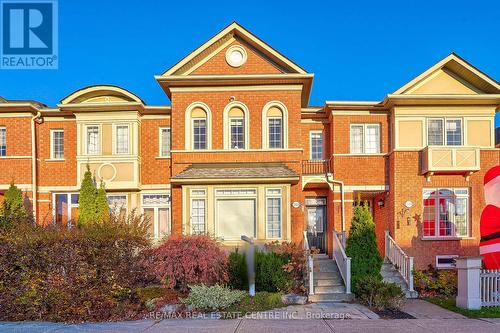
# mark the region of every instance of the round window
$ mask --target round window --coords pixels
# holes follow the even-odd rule
[[[247,56],[246,52],[244,48],[238,45],[234,45],[227,50],[226,55],[226,60],[229,65],[233,67],[238,67],[242,65],[246,62],[247,58]]]

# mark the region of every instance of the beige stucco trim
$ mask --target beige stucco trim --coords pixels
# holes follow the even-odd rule
[[[334,116],[377,116],[390,114],[388,110],[376,110],[378,111],[372,110],[337,110],[337,109],[331,111],[331,115]]]
[[[200,151],[196,150],[173,150],[170,152],[175,153],[185,153],[196,152],[217,153],[232,153],[244,151],[245,152],[300,152],[304,150],[301,148],[288,148],[286,149],[252,149],[236,150],[232,150],[210,149]]]
[[[155,120],[170,119],[171,117],[171,115],[169,114],[167,115],[143,115],[139,118],[141,119],[148,120]]]
[[[200,67],[211,59],[225,48],[235,41],[236,39],[233,37],[231,37],[210,53],[193,66],[183,73],[183,75],[188,75]]]
[[[84,95],[102,91],[103,92],[111,93],[111,95],[116,96],[122,96],[130,99],[135,102],[143,104],[140,98],[128,91],[122,88],[116,86],[104,85],[95,85],[97,86],[92,86],[78,90],[69,95],[62,100],[61,99],[61,104],[67,104],[71,103],[77,99],[84,96]]]
[[[32,157],[32,156],[12,155],[8,156],[0,156],[0,160],[19,159],[31,159]]]
[[[31,191],[32,191],[32,185],[30,184],[16,184],[16,185],[20,190],[24,192]],[[10,186],[10,184],[0,184],[0,190],[8,190]]]
[[[256,85],[242,86],[238,85],[232,86],[216,86],[194,87],[171,87],[170,90],[172,92],[212,92],[237,91],[301,91],[303,87],[300,83],[295,85]]]

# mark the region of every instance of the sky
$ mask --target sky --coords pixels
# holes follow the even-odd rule
[[[296,63],[315,75],[310,105],[323,105],[325,100],[380,100],[452,52],[456,53],[496,80],[500,81],[500,26],[498,19],[500,12],[500,1],[432,1],[315,1],[270,1],[211,1],[87,0],[83,1],[59,0],[59,68],[55,70],[0,70],[0,96],[9,99],[34,99],[53,107],[76,89],[95,84],[114,84],[125,88],[140,96],[148,105],[164,105],[170,102],[155,80],[154,75],[160,74],[235,20]],[[500,116],[495,123],[500,127]]]

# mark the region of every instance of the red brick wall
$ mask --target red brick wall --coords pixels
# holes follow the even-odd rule
[[[0,184],[9,184],[12,180],[17,184],[31,184],[31,154],[31,116],[26,117],[8,118],[0,118],[0,126],[6,128],[6,158],[0,158]],[[10,157],[26,157],[24,158],[10,158]]]
[[[170,119],[142,119],[141,122],[140,152],[141,160],[141,184],[166,184],[170,183],[170,169],[171,163],[170,159],[159,158],[159,128],[161,127],[170,126]]]

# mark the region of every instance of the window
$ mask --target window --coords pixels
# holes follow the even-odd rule
[[[64,157],[64,131],[62,130],[51,130],[51,158],[54,159],[63,159]]]
[[[464,237],[468,236],[469,230],[469,218],[468,214],[469,200],[469,193],[468,189],[424,189],[423,194],[423,216],[424,220],[423,225],[423,237]]]
[[[107,195],[107,201],[110,209],[110,213],[115,214],[126,215],[127,211],[127,195]]]
[[[163,127],[165,128],[160,128],[160,156],[163,157],[170,156],[171,146],[171,129],[168,127]]]
[[[198,150],[208,149],[207,148],[207,134],[206,119],[200,119],[196,118],[194,119],[193,120],[193,149]]]
[[[310,135],[310,159],[313,160],[321,160],[324,158],[323,153],[323,133],[321,132],[311,132]]]
[[[437,255],[436,258],[436,268],[439,269],[451,269],[456,268],[456,260],[458,257],[458,255]]]
[[[428,145],[432,146],[433,145],[448,145],[453,146],[462,145],[462,119],[434,118],[433,118],[428,120],[427,127],[427,131]]]
[[[280,189],[267,189],[266,194],[266,212],[267,218],[266,222],[267,226],[267,238],[281,238],[281,225],[282,215],[281,208],[282,202]]]
[[[87,126],[86,129],[86,136],[87,154],[92,155],[98,155],[100,152],[100,146],[99,127],[97,126]]]
[[[192,199],[191,204],[191,220],[192,234],[205,234],[205,199]]]
[[[242,118],[230,118],[230,139],[231,137],[230,147],[233,149],[244,149],[245,147],[245,138],[244,119]]]
[[[169,234],[170,234],[170,196],[166,194],[142,194],[142,204],[144,216],[149,222],[149,228],[148,233],[151,238],[160,239]]]
[[[6,156],[6,128],[4,127],[0,127],[0,156]]]
[[[351,154],[375,154],[380,153],[380,124],[352,124],[350,130],[350,150]]]
[[[119,125],[117,126],[116,127],[116,154],[128,154],[129,152],[129,126],[127,125]]]
[[[282,118],[269,118],[268,120],[269,138],[269,148],[275,149],[276,148],[283,148],[282,127]]]
[[[53,204],[53,223],[60,225],[65,225],[69,227],[76,224],[78,217],[78,207],[79,193],[54,193],[52,198]]]

